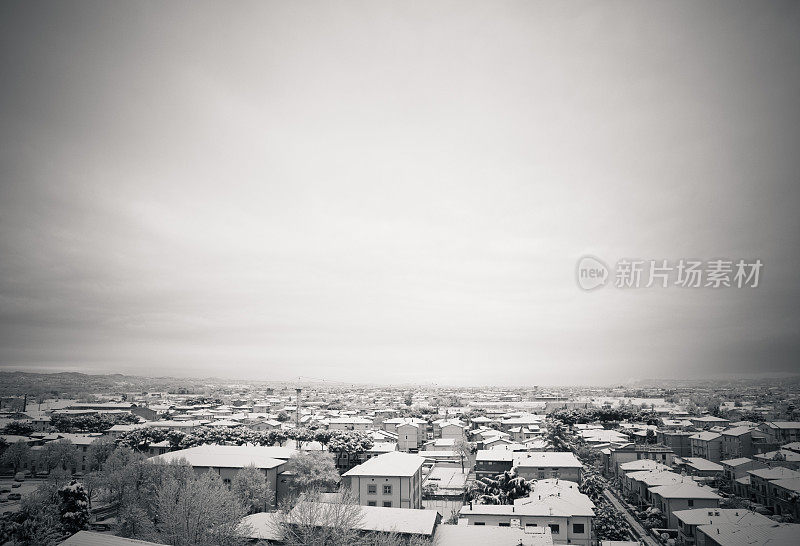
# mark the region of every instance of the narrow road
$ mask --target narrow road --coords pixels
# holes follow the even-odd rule
[[[603,493],[612,504],[625,518],[633,530],[635,535],[648,546],[661,546],[661,544],[650,535],[647,531],[629,512],[624,504],[609,490],[605,489]]]

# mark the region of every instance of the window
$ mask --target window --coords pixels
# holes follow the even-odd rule
[[[377,485],[375,484],[368,484],[368,491],[367,489],[368,494],[377,494]]]
[[[539,525],[535,523],[528,523],[527,522],[526,527],[536,527]]]
[[[486,524],[483,522],[474,522],[474,525],[477,526],[483,526]]]
[[[498,523],[498,526],[503,527],[510,527],[510,522],[502,522]]]
[[[383,487],[383,494],[386,495],[391,495],[392,493],[392,485],[388,484],[384,484]]]
[[[383,507],[392,507],[392,502],[390,501],[384,501],[383,503]]]
[[[581,523],[581,524],[576,523],[574,524],[573,525],[573,533],[578,534],[583,534],[585,531],[585,525]]]
[[[688,499],[688,505],[689,507],[693,507],[694,505],[694,500],[692,499]]]
[[[552,534],[558,534],[560,529],[560,525],[558,524],[548,524],[549,528],[550,527]]]
[[[368,501],[368,506],[375,507],[377,506],[376,501]]]

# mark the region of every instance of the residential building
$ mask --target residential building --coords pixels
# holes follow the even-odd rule
[[[718,433],[708,431],[704,431],[690,436],[691,446],[691,455],[694,457],[700,457],[715,462],[719,462],[722,458],[722,435]]]
[[[475,463],[475,471],[477,479],[488,477],[493,477],[511,469],[513,464],[514,452],[505,450],[478,450],[476,454]]]
[[[481,505],[473,504],[461,507],[459,525],[483,526],[520,527],[524,529],[540,527],[549,527],[555,544],[577,544],[585,546],[592,546],[594,505],[589,498],[578,491],[578,483],[566,480],[546,479],[539,481],[535,484],[528,497],[515,500],[514,505]]]
[[[532,479],[559,478],[580,483],[583,465],[572,452],[513,452],[512,465],[517,468],[518,475],[526,479]]]
[[[753,447],[752,428],[744,426],[738,426],[726,430],[722,432],[722,459],[731,459],[744,457],[751,458],[755,453]]]
[[[422,467],[424,462],[423,458],[409,453],[391,452],[374,457],[344,473],[343,475],[345,486],[350,488],[359,503],[364,506],[372,506],[402,508],[420,508],[422,504]]]
[[[674,515],[678,523],[679,537],[678,543],[682,545],[694,544],[697,536],[697,527],[703,525],[726,524],[738,524],[742,526],[761,525],[775,525],[774,521],[765,516],[752,511],[741,509],[703,508],[674,511]]]
[[[800,441],[800,422],[796,421],[770,421],[759,424],[758,428],[767,436],[767,443],[774,443],[780,445],[792,442]]]
[[[697,534],[696,546],[734,546],[753,545],[790,546],[797,544],[798,536],[800,536],[800,524],[785,524],[762,525],[716,524],[698,526],[696,530]]]
[[[667,519],[667,528],[678,528],[678,522],[674,512],[694,508],[718,508],[721,497],[708,487],[699,486],[689,478],[685,478],[681,483],[652,487],[650,491],[653,501],[653,506],[661,510]]]
[[[272,491],[278,492],[277,476],[284,470],[287,461],[273,457],[274,449],[269,447],[255,446],[239,446],[204,445],[170,452],[149,458],[150,461],[167,463],[185,460],[198,473],[210,471],[218,474],[222,479],[224,483],[230,485],[235,475],[244,467],[253,466],[263,473]],[[275,504],[281,500],[276,493]]]
[[[747,476],[747,471],[763,468],[767,465],[763,463],[749,458],[736,458],[721,461],[720,463],[723,468],[723,476],[730,481],[734,481],[740,478]]]
[[[800,477],[775,480],[771,482],[773,506],[771,507],[776,515],[785,516],[790,516],[794,522],[800,521]]]
[[[775,503],[775,498],[776,493],[775,488],[771,487],[771,482],[778,480],[800,478],[800,472],[783,467],[773,467],[747,471],[750,478],[750,498],[768,508],[772,508]]]

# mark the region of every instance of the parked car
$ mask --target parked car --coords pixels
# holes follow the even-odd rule
[[[21,487],[21,483],[12,483],[12,488],[19,488]]]
[[[20,500],[22,496],[18,493],[12,493],[8,495],[8,500]]]

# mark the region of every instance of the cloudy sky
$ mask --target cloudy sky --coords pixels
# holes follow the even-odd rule
[[[478,384],[565,384],[797,371],[800,352],[800,4],[796,2],[151,2],[4,2],[0,6],[0,361],[2,369],[65,370],[286,380],[301,377],[368,382]],[[619,259],[762,259],[764,266],[758,288],[578,289],[575,264],[583,254],[597,255],[613,267]]]

